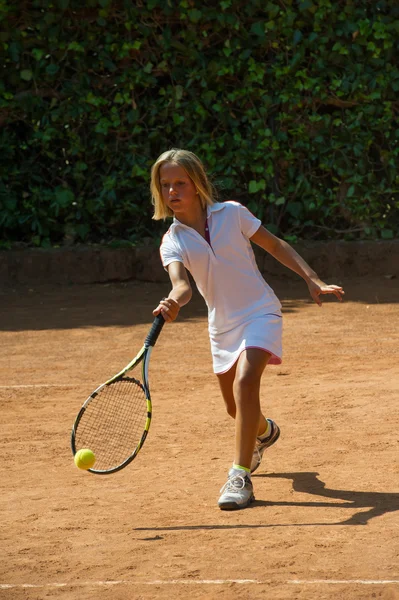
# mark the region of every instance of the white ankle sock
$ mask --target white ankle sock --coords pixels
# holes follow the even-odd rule
[[[248,471],[242,468],[238,465],[236,465],[234,464],[230,470],[229,472],[229,476],[234,475],[239,475],[243,477],[247,476],[251,479],[251,475],[250,471]]]

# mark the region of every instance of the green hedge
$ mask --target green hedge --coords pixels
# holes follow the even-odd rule
[[[159,153],[174,146],[191,149],[203,159],[223,199],[234,198],[246,203],[272,231],[288,239],[387,239],[397,236],[399,229],[398,115],[399,111],[399,6],[396,1],[284,0],[184,0],[100,1],[37,0],[25,3],[0,2],[2,73],[0,88],[0,145],[1,151],[0,224],[4,248],[16,241],[37,245],[118,240],[138,243],[147,237],[159,237],[166,225],[152,222],[148,187],[150,166]]]

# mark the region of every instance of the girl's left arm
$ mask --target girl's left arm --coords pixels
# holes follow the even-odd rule
[[[256,233],[249,239],[253,242],[265,250],[281,263],[299,275],[304,279],[308,286],[310,294],[315,302],[321,307],[320,295],[325,294],[333,294],[341,301],[344,294],[343,288],[336,285],[329,285],[323,282],[318,276],[297,252],[286,242],[275,236],[262,226],[260,226]]]

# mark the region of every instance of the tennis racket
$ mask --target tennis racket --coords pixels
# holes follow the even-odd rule
[[[116,472],[122,469],[132,462],[142,447],[147,436],[151,424],[152,408],[148,379],[149,360],[154,346],[165,322],[163,317],[160,313],[155,318],[143,346],[135,358],[121,371],[97,388],[84,403],[77,415],[72,429],[71,444],[73,455],[80,449],[89,448],[94,453],[96,460],[94,466],[87,471],[98,474],[108,474]],[[135,377],[131,372],[136,368]]]

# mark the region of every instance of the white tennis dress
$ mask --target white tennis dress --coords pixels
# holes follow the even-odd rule
[[[199,291],[204,298],[208,308],[209,332],[214,372],[219,374],[228,371],[235,363],[244,349],[252,347],[260,348],[272,354],[269,364],[280,364],[282,355],[282,323],[281,304],[273,291],[259,272],[249,238],[254,235],[261,225],[261,221],[254,216],[247,208],[235,201],[222,202],[207,207],[207,221],[210,243],[192,228],[181,223],[175,218],[163,238],[160,249],[161,258],[164,268],[176,261],[181,262],[194,278]]]

